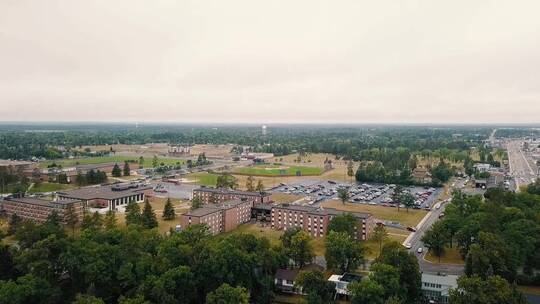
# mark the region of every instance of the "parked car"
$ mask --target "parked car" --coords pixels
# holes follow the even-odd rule
[[[404,246],[408,249],[411,249],[412,247],[411,243],[408,243]]]
[[[409,226],[405,229],[409,230],[407,231],[416,232],[416,228]]]
[[[419,247],[417,251],[418,253],[422,253],[423,252],[423,248],[421,247]]]

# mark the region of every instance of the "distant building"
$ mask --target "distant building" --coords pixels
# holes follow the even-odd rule
[[[449,299],[449,293],[451,289],[457,288],[457,282],[458,276],[454,275],[441,275],[429,274],[423,273],[421,277],[422,284],[421,288],[425,298],[429,301],[433,301],[437,303],[448,303]]]
[[[349,212],[336,210],[332,208],[314,207],[309,206],[289,205],[277,205],[272,207],[271,216],[271,227],[278,230],[285,230],[296,227],[308,232],[312,237],[322,237],[326,235],[328,231],[328,226],[332,218],[335,216],[344,214]],[[350,212],[357,220],[357,224],[355,227],[356,232],[355,239],[360,240],[368,240],[370,237],[375,225],[374,218],[370,213],[362,213]]]
[[[262,133],[263,137],[265,135],[267,135],[267,127],[268,126],[264,125],[262,127]]]
[[[139,203],[145,200],[146,196],[153,195],[153,188],[149,186],[134,184],[115,184],[113,185],[108,185],[87,187],[68,191],[57,192],[58,200],[68,200],[72,199],[79,200],[83,202],[84,207],[97,207],[104,208],[106,207],[110,210],[114,210],[120,206],[126,206],[128,203],[133,202]]]
[[[38,164],[34,162],[24,161],[12,160],[8,160],[0,159],[0,168],[6,168],[12,170],[13,172],[17,172],[17,171],[21,172],[28,169],[32,169],[37,168]]]
[[[490,164],[480,163],[476,163],[478,164],[474,164],[474,166],[473,166],[476,171],[477,172],[481,173],[490,171],[491,170],[491,166]]]
[[[211,233],[215,235],[233,230],[239,225],[250,221],[251,217],[251,208],[253,205],[253,201],[247,201],[235,200],[217,204],[209,204],[203,207],[191,211],[180,216],[180,224],[183,229],[192,225],[205,224],[209,227]]]
[[[301,269],[296,268],[292,269],[278,269],[274,277],[274,283],[276,287],[280,292],[298,294],[302,294],[302,288],[295,285],[296,280],[298,275],[302,272],[319,270],[320,271],[324,271],[323,267],[316,264],[310,264],[305,266]]]
[[[263,204],[271,202],[270,197],[271,194],[266,192],[253,192],[236,190],[232,190],[221,188],[201,187],[193,190],[193,198],[197,197],[204,203],[222,203],[233,200],[247,200],[252,202],[255,204]]]
[[[427,184],[432,183],[432,178],[431,174],[427,169],[419,167],[416,167],[412,172],[411,176],[414,181],[418,183],[423,183]]]
[[[182,156],[190,156],[191,154],[191,148],[186,146],[169,146],[168,151],[168,155],[171,156],[179,157]]]
[[[15,214],[22,218],[32,220],[38,222],[44,222],[54,211],[63,219],[64,219],[66,211],[69,205],[73,206],[73,211],[78,215],[79,219],[82,219],[83,211],[82,201],[68,199],[62,200],[47,200],[30,197],[23,197],[19,198],[8,198],[1,202],[3,211],[8,216]]]
[[[335,283],[336,287],[336,294],[348,296],[349,295],[348,286],[349,284],[353,282],[359,281],[363,278],[359,275],[348,273],[346,273],[342,275],[331,275],[328,281]]]

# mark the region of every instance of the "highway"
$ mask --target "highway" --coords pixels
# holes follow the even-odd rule
[[[523,140],[512,140],[507,143],[507,151],[509,160],[510,174],[515,180],[516,187],[515,191],[519,191],[519,187],[532,183],[538,176],[538,170],[531,157],[524,152],[522,148]]]

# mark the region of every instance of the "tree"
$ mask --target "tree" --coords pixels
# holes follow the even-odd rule
[[[148,229],[150,229],[154,228],[158,226],[158,224],[155,212],[153,211],[152,207],[149,202],[148,198],[146,198],[144,203],[144,207],[141,216],[141,222],[142,226]]]
[[[410,208],[412,208],[413,207],[415,202],[414,198],[411,193],[405,192],[401,195],[400,200],[401,204],[403,204],[408,212]]]
[[[246,182],[246,187],[247,191],[253,192],[255,189],[253,182],[254,182],[253,175],[252,177],[251,175],[247,177]]]
[[[141,169],[145,166],[144,165],[145,160],[143,156],[140,156],[138,162],[140,170]]]
[[[370,267],[371,273],[369,278],[377,283],[382,286],[385,292],[384,298],[396,297],[399,298],[405,297],[404,291],[400,283],[400,275],[399,270],[395,267],[386,264],[380,263],[375,263]]]
[[[123,175],[126,176],[130,176],[130,167],[128,161],[125,161],[123,169]]]
[[[79,222],[79,216],[75,211],[73,204],[67,204],[67,205],[64,217],[65,217],[65,221],[68,227],[72,228],[72,236],[76,235],[75,234],[75,230],[76,226]]]
[[[347,175],[352,178],[354,175],[354,164],[352,160],[348,162],[347,169]]]
[[[194,210],[202,207],[203,204],[201,198],[197,196],[196,196],[192,198],[191,210]]]
[[[392,196],[392,200],[394,204],[396,204],[399,213],[399,211],[401,202],[401,198],[403,191],[403,187],[400,185],[396,185],[396,186],[394,189]]]
[[[22,218],[20,217],[15,213],[13,213],[10,218],[9,222],[9,226],[7,231],[8,235],[14,235],[17,230],[22,222]]]
[[[175,218],[176,217],[174,208],[169,197],[167,200],[165,204],[163,213],[162,218],[165,220],[171,220]]]
[[[357,227],[358,220],[353,214],[349,213],[342,213],[344,214],[334,216],[330,221],[328,227],[328,231],[343,232],[348,234],[353,239],[356,235],[356,231],[355,227]]]
[[[259,192],[264,192],[265,188],[264,190],[264,184],[263,184],[262,180],[258,180],[256,187],[256,189],[255,190]]]
[[[381,225],[377,224],[374,229],[372,235],[372,240],[377,241],[375,242],[379,243],[379,254],[383,253],[382,252],[382,248],[383,242],[387,239],[388,235],[388,233],[384,225],[380,224]]]
[[[18,278],[14,281],[11,280],[7,281],[0,281],[0,304],[15,304],[36,303],[37,300],[40,303],[59,303],[61,299],[60,297],[61,293],[58,287],[52,286],[47,280],[35,276],[31,274],[27,274]]]
[[[356,269],[364,260],[365,249],[362,244],[352,238],[346,232],[340,232],[330,231],[326,238],[325,243],[326,250],[325,255],[327,263],[327,267],[331,269],[339,269],[340,273],[345,273],[353,269]]]
[[[321,271],[312,271],[300,272],[297,277],[295,283],[297,287],[302,289],[302,292],[307,294],[307,304],[320,304],[331,303],[332,301],[335,290],[335,283],[327,281],[324,275]]]
[[[421,276],[417,259],[413,253],[409,253],[402,245],[396,242],[389,242],[383,246],[382,252],[375,261],[375,263],[381,263],[390,265],[396,268],[399,272],[400,277],[399,280],[404,296],[404,303],[414,303],[422,298],[421,285]]]
[[[104,226],[108,231],[117,227],[117,221],[115,211],[111,210],[108,210],[105,216],[104,221]]]
[[[370,279],[362,280],[361,281],[353,282],[348,285],[348,289],[350,293],[351,297],[351,304],[384,304],[384,296],[385,292],[383,287],[375,281]]]
[[[158,159],[157,155],[154,155],[153,159],[152,160],[152,167],[154,168],[158,167],[159,163],[159,159]]]
[[[305,266],[307,263],[311,262],[314,256],[313,248],[311,242],[311,237],[304,230],[300,230],[290,238],[290,246],[291,247],[287,248],[289,257],[298,265],[301,267]]]
[[[450,290],[450,294],[449,303],[458,304],[470,304],[468,303],[483,304],[501,303],[510,304],[525,304],[528,302],[522,294],[516,290],[515,286],[511,286],[508,282],[499,276],[491,276],[485,279],[475,276],[469,277],[463,276],[458,279],[458,288]]]
[[[140,225],[142,224],[141,217],[141,213],[139,205],[135,202],[133,201],[128,203],[125,210],[126,214],[125,218],[126,222],[126,225]]]
[[[445,249],[446,244],[449,243],[449,238],[448,233],[443,223],[439,221],[432,225],[432,227],[424,234],[422,238],[422,242],[426,245],[427,248],[432,251],[434,255],[438,257],[440,263],[441,256],[444,255]]]
[[[212,292],[209,293],[206,297],[206,304],[249,304],[249,294],[245,287],[233,287],[226,283],[224,283],[218,288]]]
[[[221,174],[217,177],[216,186],[218,188],[225,188],[236,189],[238,186],[237,179],[233,176],[230,174],[225,173],[227,174]]]
[[[115,177],[120,177],[122,176],[122,172],[119,166],[117,165],[119,164],[115,164],[112,170],[112,176]]]
[[[77,294],[77,295],[74,302],[71,304],[105,304],[105,303],[102,299],[94,297],[95,296],[84,294]]]
[[[339,187],[337,191],[338,197],[342,202],[344,205],[349,199],[349,193],[348,189],[344,187]]]

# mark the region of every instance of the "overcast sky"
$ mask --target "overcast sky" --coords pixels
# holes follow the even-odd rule
[[[57,1],[0,0],[0,120],[25,121],[252,122],[264,124],[284,122],[365,123],[446,123],[540,122],[540,1],[437,1],[285,0],[147,1],[127,0]]]

